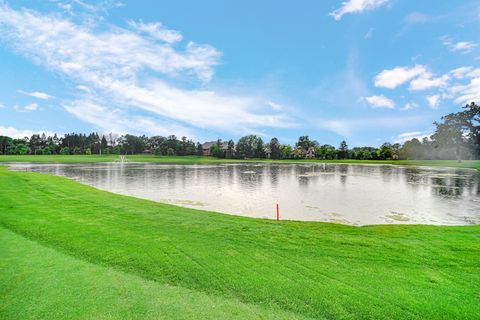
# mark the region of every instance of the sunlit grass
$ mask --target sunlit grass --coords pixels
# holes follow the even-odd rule
[[[477,318],[480,301],[480,226],[452,227],[398,225],[358,227],[322,223],[274,221],[246,218],[189,209],[108,193],[59,177],[35,173],[13,172],[0,169],[0,226],[10,231],[1,231],[0,318],[63,318],[67,314],[92,318],[127,318],[137,314],[160,318],[201,318],[205,315],[221,318],[282,318],[294,314],[299,317],[338,319],[471,319]],[[208,311],[215,305],[224,303],[218,310]],[[165,306],[157,306],[154,301],[164,302]]]

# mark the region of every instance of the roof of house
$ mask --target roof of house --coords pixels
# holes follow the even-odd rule
[[[210,147],[214,145],[216,142],[217,141],[213,141],[209,142],[206,142],[202,144],[202,148],[205,149],[210,149]]]
[[[206,142],[202,144],[202,148],[205,149],[210,149],[213,145],[217,143],[217,141],[209,141],[211,142]],[[228,142],[224,141],[221,143],[222,149],[227,149],[228,147]]]

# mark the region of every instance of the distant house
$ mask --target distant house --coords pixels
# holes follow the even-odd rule
[[[305,154],[305,158],[311,159],[315,158],[315,148],[313,147],[309,147],[304,154]]]
[[[315,158],[315,148],[313,147],[309,147],[308,149],[300,147],[296,147],[292,152],[292,156],[295,158],[304,158],[311,159]]]
[[[209,141],[211,142],[206,142],[202,144],[202,150],[203,156],[211,156],[210,150],[212,146],[216,144],[218,142],[216,141]],[[221,143],[222,150],[225,152],[227,152],[228,148],[228,142],[225,141]]]
[[[271,157],[271,149],[269,144],[268,144],[264,146],[264,152],[267,159],[270,159]]]

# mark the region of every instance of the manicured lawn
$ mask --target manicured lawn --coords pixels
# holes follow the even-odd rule
[[[15,172],[0,169],[0,268],[0,318],[70,318],[145,318],[279,318],[306,317],[330,319],[479,319],[480,297],[480,226],[451,227],[390,225],[386,226],[354,227],[335,224],[257,220],[183,208],[108,193],[62,178],[37,173]]]
[[[0,319],[163,319],[237,319],[242,320],[246,318],[257,319],[304,319],[306,318],[275,308],[243,303],[236,299],[226,298],[184,288],[172,286],[143,278],[129,273],[118,271],[111,267],[90,263],[59,252],[0,227],[0,266],[2,271],[0,275],[1,300],[0,305]]]
[[[191,156],[158,156],[144,154],[140,155],[126,155],[127,161],[138,162],[171,163],[185,164],[204,163],[246,162],[278,162],[283,163],[310,162],[333,163],[382,164],[410,165],[425,166],[460,167],[469,168],[475,168],[480,170],[480,160],[466,160],[459,163],[455,160],[277,160],[255,159],[249,160],[227,159],[220,159],[211,157]],[[106,162],[111,162],[118,161],[119,155],[35,155],[13,156],[12,155],[4,156],[0,155],[0,162],[25,162],[48,163],[83,163]]]

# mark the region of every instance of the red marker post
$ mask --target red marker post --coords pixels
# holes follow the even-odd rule
[[[279,221],[279,205],[277,202],[276,207],[276,220]]]

